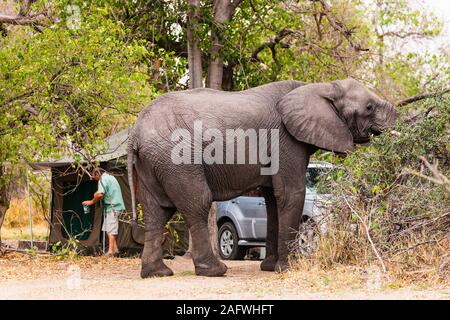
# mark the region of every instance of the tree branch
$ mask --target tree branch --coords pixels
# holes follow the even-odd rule
[[[25,16],[29,13],[32,2],[35,2],[31,0],[20,0],[21,4],[19,12],[19,16]]]
[[[234,11],[239,5],[240,5],[243,0],[230,0],[230,4],[233,8]]]
[[[391,32],[386,32],[382,34],[378,35],[381,37],[395,37],[403,39],[410,37],[416,36],[417,37],[426,37],[428,36],[423,33],[419,32],[397,32],[389,31]]]
[[[350,29],[344,24],[341,22],[335,19],[331,13],[331,10],[329,6],[326,2],[325,0],[311,0],[309,1],[315,2],[319,2],[321,5],[324,11],[323,13],[327,18],[330,24],[335,30],[343,35],[347,40],[351,46],[355,51],[369,51],[369,49],[367,48],[363,48],[358,44],[353,41],[352,36],[353,32],[354,33],[353,29],[355,28]]]
[[[49,19],[48,18],[46,12],[41,12],[41,13],[30,15],[25,16],[17,15],[15,16],[0,14],[0,23],[10,24],[15,25],[23,25],[21,26],[30,25],[41,25],[41,26],[45,25],[45,20]]]
[[[252,54],[249,60],[254,61],[261,62],[261,60],[258,56],[259,53],[266,48],[270,48],[275,62],[278,64],[277,62],[275,50],[275,46],[281,42],[285,37],[291,34],[296,33],[296,31],[289,29],[281,29],[283,30],[279,31],[274,39],[268,42],[264,43],[256,48]],[[281,43],[280,45],[284,48],[285,48],[289,47],[285,44]]]
[[[348,207],[355,216],[359,219],[365,230],[367,238],[371,246],[373,251],[377,258],[382,268],[384,274],[386,274],[387,270],[383,260],[381,256],[378,252],[374,244],[370,235],[369,229],[368,227],[362,218],[351,205],[350,205],[345,196],[343,198]]]
[[[409,104],[425,99],[440,96],[449,92],[450,92],[450,86],[445,89],[440,91],[429,93],[423,93],[410,97],[407,98],[400,101],[395,105],[398,107],[402,107]]]

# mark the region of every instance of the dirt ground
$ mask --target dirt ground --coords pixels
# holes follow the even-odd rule
[[[175,273],[174,277],[144,279],[139,278],[140,260],[136,258],[83,257],[68,261],[57,261],[55,257],[45,256],[32,257],[25,254],[9,253],[0,259],[0,299],[211,299],[420,299],[450,299],[450,291],[448,286],[395,288],[380,283],[370,273],[351,270],[341,270],[331,273],[310,275],[306,272],[296,272],[281,274],[259,271],[259,261],[227,261],[228,270],[226,276],[217,278],[196,277],[191,259],[180,257],[165,262]]]

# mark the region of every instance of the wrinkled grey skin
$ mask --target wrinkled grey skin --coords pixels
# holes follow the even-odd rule
[[[145,244],[142,256],[141,277],[173,275],[172,271],[163,263],[161,243],[164,225],[177,210],[183,213],[193,241],[192,254],[196,274],[204,276],[221,276],[228,268],[213,255],[208,232],[207,218],[212,202],[230,199],[261,186],[267,205],[267,223],[266,258],[260,266],[263,271],[282,271],[288,268],[288,252],[287,243],[295,237],[294,230],[298,230],[305,197],[305,172],[311,155],[319,148],[345,154],[352,151],[355,143],[368,143],[371,134],[377,135],[394,123],[397,114],[391,105],[353,79],[348,79],[329,83],[306,84],[295,81],[280,81],[240,92],[226,92],[207,89],[197,89],[165,94],[156,100],[141,113],[130,135],[128,161],[130,185],[133,190],[137,189],[137,195],[143,208],[145,228]],[[203,120],[203,129],[218,128],[225,134],[225,129],[279,129],[280,141],[279,145],[280,163],[278,173],[272,176],[260,175],[261,164],[240,164],[224,165],[188,164],[174,165],[171,160],[171,150],[176,142],[171,142],[171,133],[177,128],[193,129],[193,120]],[[136,202],[132,191],[133,210]]]

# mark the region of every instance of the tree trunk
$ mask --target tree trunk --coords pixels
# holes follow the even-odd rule
[[[4,219],[6,212],[9,208],[10,198],[4,173],[4,167],[0,165],[0,256],[3,254],[1,236],[1,230]]]
[[[232,2],[229,0],[214,0],[213,13],[213,21],[211,31],[211,38],[210,59],[208,69],[206,84],[207,87],[218,90],[222,90],[222,85],[224,62],[220,54],[223,46],[223,28],[225,24],[231,20],[236,8],[242,1],[236,0]]]
[[[200,0],[189,0],[187,31],[188,64],[189,76],[189,89],[199,88],[203,87],[202,62],[202,55],[201,50],[199,46],[199,40],[197,34],[198,29],[199,31],[200,9]],[[191,234],[189,231],[189,245],[184,257],[191,258],[192,246],[192,241]]]
[[[3,254],[2,242],[1,237],[1,229],[4,219],[4,218],[6,211],[8,208],[5,204],[1,203],[0,204],[0,256],[4,255]]]
[[[214,202],[213,203],[210,210],[208,220],[208,226],[211,244],[214,255],[219,259],[220,259],[218,248],[218,238],[217,217],[217,204],[218,203]]]
[[[203,87],[202,68],[202,56],[198,38],[197,33],[199,29],[200,9],[200,0],[189,0],[189,2],[187,32],[188,63],[189,75],[189,89]]]
[[[222,89],[225,91],[232,91],[233,89],[233,79],[234,65],[229,63],[228,65],[224,66],[223,70],[222,83]]]

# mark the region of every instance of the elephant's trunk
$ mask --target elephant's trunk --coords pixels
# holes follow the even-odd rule
[[[376,115],[374,125],[370,128],[372,132],[376,135],[380,134],[387,129],[393,126],[398,116],[398,112],[395,109],[393,105],[387,102],[383,101],[380,106],[379,110]]]

